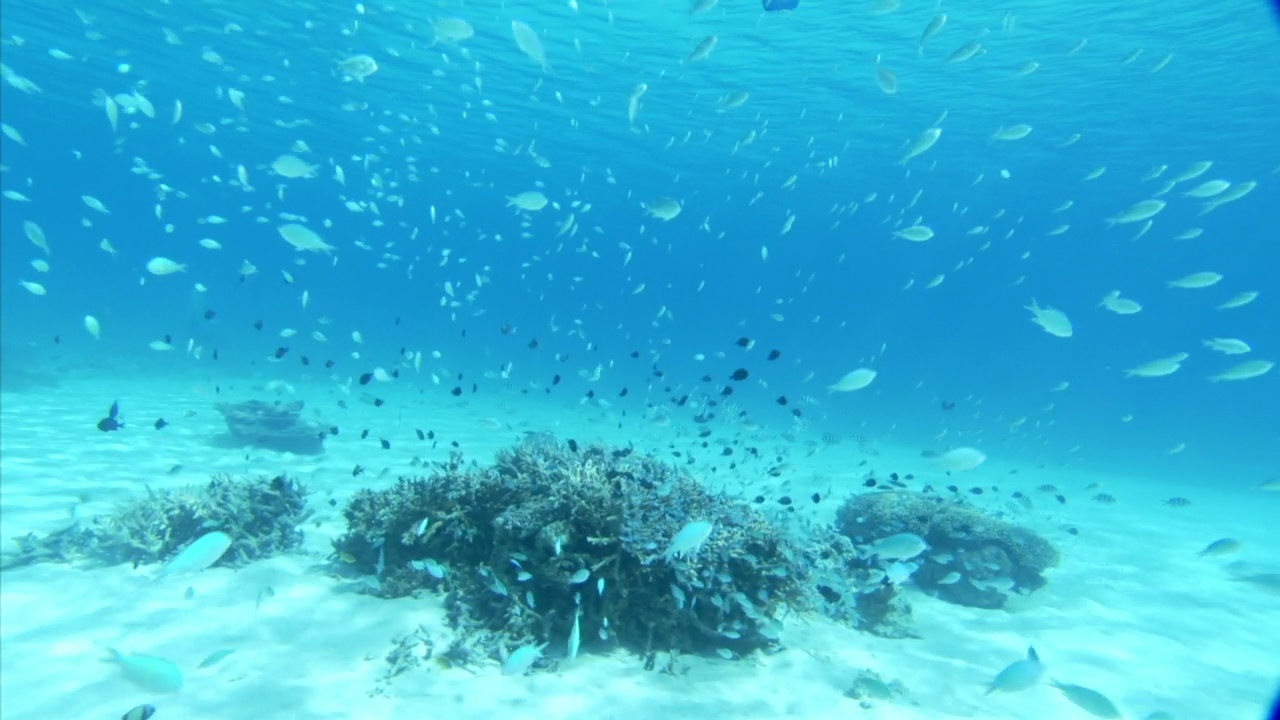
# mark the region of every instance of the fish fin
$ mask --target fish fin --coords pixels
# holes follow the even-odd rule
[[[1033,646],[1029,646],[1027,654],[1027,659],[1037,663],[1041,662],[1037,652]]]

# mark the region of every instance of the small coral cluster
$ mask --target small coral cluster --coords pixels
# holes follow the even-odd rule
[[[547,652],[548,658],[566,654],[571,634],[580,636],[583,649],[620,644],[643,653],[649,666],[658,651],[713,653],[729,658],[779,646],[783,621],[796,612],[818,611],[848,595],[848,563],[857,556],[847,540],[830,531],[818,542],[795,539],[747,504],[710,491],[676,467],[623,449],[559,444],[547,435],[531,435],[521,444],[499,452],[493,466],[464,465],[460,456],[438,466],[431,477],[405,478],[386,490],[360,490],[344,509],[349,531],[334,543],[337,554],[361,572],[379,576],[378,594],[403,597],[423,588],[442,589],[459,638],[447,654],[455,662],[503,656],[513,648],[551,643],[565,650]],[[702,541],[685,548],[687,537]]]
[[[16,538],[21,551],[8,559],[6,567],[45,561],[87,560],[105,565],[129,562],[135,566],[164,561],[197,537],[218,529],[232,538],[232,545],[217,564],[235,566],[300,547],[303,537],[300,525],[312,515],[306,507],[305,488],[298,482],[283,476],[239,480],[226,476],[214,476],[207,485],[150,492],[145,496],[120,505],[112,514],[103,515],[44,536],[29,535]]]
[[[1032,592],[1047,583],[1042,573],[1059,562],[1058,552],[1048,541],[1029,530],[1000,520],[962,501],[929,494],[900,491],[886,491],[852,496],[838,511],[836,525],[838,530],[862,546],[899,533],[914,533],[929,545],[922,564],[910,577],[916,585],[944,601],[980,608],[998,608],[1004,605],[1009,591]]]

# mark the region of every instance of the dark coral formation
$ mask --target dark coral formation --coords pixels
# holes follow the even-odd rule
[[[229,534],[233,544],[216,564],[233,567],[300,547],[304,536],[299,526],[311,516],[306,507],[305,488],[298,482],[283,476],[241,480],[215,475],[207,485],[155,492],[148,489],[147,496],[121,505],[114,511],[40,537],[34,534],[16,538],[21,552],[9,558],[5,568],[45,561],[65,562],[84,561],[106,565],[131,563],[135,566],[165,561],[197,537],[218,529]]]
[[[1048,541],[1029,530],[993,517],[962,501],[934,495],[904,491],[888,491],[853,496],[839,509],[836,524],[838,530],[861,546],[898,533],[915,533],[931,546],[925,555],[925,561],[912,576],[913,581],[924,590],[947,602],[982,608],[1001,608],[1007,599],[1006,591],[1030,593],[1047,583],[1042,573],[1059,562],[1058,552]],[[940,583],[954,572],[961,577],[956,583]]]
[[[238,446],[249,445],[275,451],[309,455],[321,454],[324,450],[323,442],[329,431],[326,426],[305,420],[302,416],[304,404],[301,400],[288,403],[251,400],[238,403],[220,403],[214,406],[224,416],[228,429],[228,435],[218,439],[224,444]]]
[[[335,543],[336,554],[361,572],[378,575],[378,594],[394,598],[426,588],[443,590],[458,639],[446,654],[453,663],[500,657],[515,647],[548,643],[547,658],[563,657],[577,611],[583,650],[619,644],[643,653],[651,667],[657,652],[716,653],[729,658],[778,647],[782,622],[794,613],[843,607],[851,596],[848,567],[856,554],[848,540],[831,531],[820,532],[821,541],[797,541],[745,503],[711,492],[674,466],[623,449],[559,444],[547,435],[530,435],[522,444],[499,452],[493,466],[464,465],[459,454],[424,478],[403,478],[388,490],[361,490],[344,509],[349,531]],[[673,538],[691,522],[711,522],[712,529],[702,546],[676,557],[667,553]]]

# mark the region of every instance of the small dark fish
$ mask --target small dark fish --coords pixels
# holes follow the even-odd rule
[[[97,423],[97,428],[103,432],[110,432],[124,429],[125,426],[123,422],[119,421],[119,408],[118,401],[114,401],[109,409],[108,416]]]
[[[749,372],[746,369],[740,368],[734,371],[730,376],[732,380],[737,381],[741,381],[745,380],[749,376]]]
[[[941,402],[941,410],[948,411],[954,409],[955,405],[956,405],[954,401],[945,400]]]
[[[163,418],[159,418],[159,419],[155,421],[154,426],[156,430],[161,430],[170,424]]]
[[[579,451],[579,446],[577,442],[572,438],[567,441],[568,448],[573,452],[576,453]]]
[[[1103,504],[1113,504],[1117,501],[1115,497],[1106,493],[1101,493],[1094,496],[1092,499],[1097,502]]]
[[[788,403],[788,398],[784,395],[778,397],[775,401],[778,405],[782,406],[786,406]]]
[[[539,345],[539,341],[536,339],[532,339],[528,344],[528,348],[531,350],[536,350]]]
[[[253,326],[256,330],[260,331],[263,329],[264,325],[263,321],[260,319],[254,322]]]
[[[1182,497],[1172,497],[1164,501],[1164,505],[1175,507],[1183,507],[1191,505],[1191,500]]]
[[[373,380],[373,373],[369,372],[365,372],[359,376],[359,385],[366,385]]]
[[[773,361],[777,359],[781,356],[781,352],[775,349],[771,350],[767,357],[767,361]]]
[[[380,445],[383,450],[388,450],[391,448],[391,444],[389,440],[385,439],[380,439]]]
[[[784,506],[788,506],[792,504],[792,500],[790,496],[786,496],[784,495],[778,499],[778,503]]]
[[[878,481],[873,477],[868,477],[863,481],[863,486],[869,488],[876,487]]]
[[[820,503],[821,497],[819,493],[816,492],[812,494],[811,499],[814,504]]]
[[[736,341],[736,345],[743,348],[748,349],[752,348],[754,345],[754,340],[745,336],[740,338]]]
[[[984,492],[983,488],[975,486],[969,489],[969,493],[976,495],[980,495]]]
[[[353,467],[352,473],[352,477],[357,477],[365,473],[365,468],[358,464]]]
[[[1036,490],[1047,493],[1056,493],[1058,489],[1054,485],[1050,484],[1045,484],[1039,486]]]
[[[211,320],[215,318],[217,314],[217,312],[211,309],[204,312],[204,318],[207,320]]]
[[[457,397],[462,395],[463,391],[461,387],[456,386],[450,391],[453,396]]]
[[[274,351],[273,355],[276,359],[280,359],[284,357],[288,352],[290,348],[284,347],[279,347]]]
[[[142,704],[133,708],[123,715],[121,720],[149,720],[155,714],[156,709],[153,705],[147,704]]]
[[[325,361],[325,367],[326,369],[330,369],[334,367],[335,363],[332,359]]]
[[[1064,495],[1060,494],[1056,494],[1055,499],[1061,504],[1066,504],[1067,500]]]
[[[425,433],[421,430],[416,428],[415,432],[419,440],[425,440]]]

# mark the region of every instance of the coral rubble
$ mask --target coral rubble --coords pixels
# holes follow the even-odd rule
[[[900,533],[915,533],[930,546],[925,561],[911,576],[917,586],[947,602],[982,608],[998,608],[1004,605],[1008,591],[1033,592],[1047,583],[1042,573],[1059,562],[1058,552],[1048,541],[1029,530],[993,517],[966,503],[933,495],[903,491],[890,491],[854,495],[838,510],[836,528],[860,546]]]
[[[782,622],[794,613],[827,611],[851,598],[848,563],[857,557],[850,542],[833,531],[821,531],[817,541],[796,539],[745,503],[711,491],[672,465],[623,449],[560,444],[547,435],[532,434],[517,446],[499,452],[492,466],[465,464],[457,453],[428,477],[402,478],[389,489],[359,491],[344,509],[349,531],[335,542],[336,554],[365,574],[377,574],[377,594],[398,598],[426,588],[444,590],[451,622],[460,635],[447,654],[453,663],[502,658],[515,649],[550,643],[543,662],[567,655],[570,635],[580,636],[583,651],[618,644],[642,653],[650,666],[658,652],[713,653],[729,658],[779,647]]]
[[[207,485],[172,490],[150,491],[144,496],[121,505],[111,514],[98,516],[41,537],[34,534],[16,538],[20,553],[8,557],[5,568],[45,561],[87,561],[107,565],[129,562],[136,566],[164,561],[190,542],[209,531],[220,530],[232,537],[232,545],[216,564],[235,566],[300,547],[303,535],[299,527],[312,513],[306,508],[305,489],[300,483],[284,476],[239,480],[226,476],[214,476]]]

